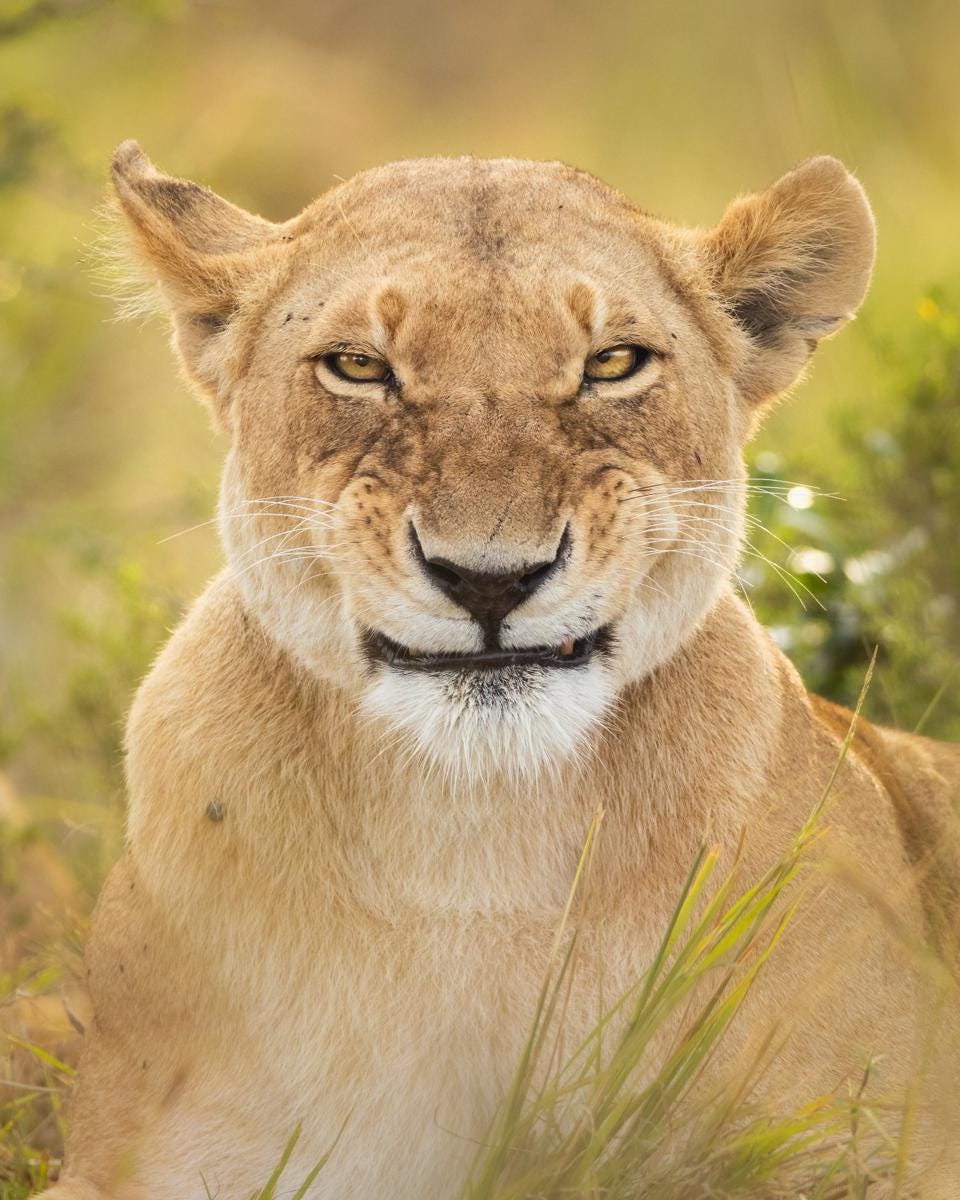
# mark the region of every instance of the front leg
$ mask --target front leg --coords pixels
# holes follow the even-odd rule
[[[101,895],[87,948],[88,982],[95,1016],[88,1026],[70,1118],[63,1179],[45,1195],[51,1200],[245,1200],[266,1183],[294,1129],[303,1126],[301,1140],[284,1176],[294,1191],[331,1142],[340,1116],[325,1113],[321,1080],[308,1105],[275,1059],[283,1037],[269,1038],[251,1013],[250,1003],[269,968],[262,953],[247,946],[228,983],[225,971],[230,935],[212,917],[218,903],[215,887],[195,902],[198,911],[179,911],[175,918],[151,896],[129,852],[112,870]],[[221,934],[200,938],[193,933],[212,924]],[[239,937],[232,950],[246,946],[247,938]],[[329,1172],[317,1186],[323,1192]]]

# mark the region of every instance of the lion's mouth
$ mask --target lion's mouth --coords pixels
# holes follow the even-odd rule
[[[538,666],[549,669],[562,669],[586,666],[595,654],[604,650],[609,642],[609,626],[604,626],[579,639],[568,639],[556,646],[487,650],[469,654],[415,653],[376,630],[366,630],[363,639],[363,650],[370,661],[384,663],[394,668],[413,671],[485,671],[527,666]]]

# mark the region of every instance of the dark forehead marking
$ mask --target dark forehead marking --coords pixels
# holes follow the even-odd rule
[[[459,159],[426,159],[401,161],[360,173],[324,194],[294,222],[298,232],[335,226],[347,210],[352,219],[371,217],[375,223],[368,232],[374,232],[385,207],[395,220],[406,206],[411,219],[421,227],[433,219],[437,225],[459,233],[470,231],[487,243],[505,228],[521,228],[522,219],[569,207],[577,200],[596,217],[602,208],[638,211],[624,195],[587,172],[560,162],[466,157]]]
[[[502,256],[506,245],[506,229],[501,209],[503,197],[502,189],[490,180],[489,173],[477,163],[466,188],[462,234],[467,249],[483,261],[493,260]]]

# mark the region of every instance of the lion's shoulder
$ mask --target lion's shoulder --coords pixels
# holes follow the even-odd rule
[[[881,727],[860,716],[854,727],[852,711],[814,695],[811,699],[814,717],[842,743],[853,728],[848,752],[867,769],[891,801],[905,852],[917,869],[928,917],[938,938],[960,939],[960,745],[933,741],[925,737]]]
[[[247,691],[256,685],[259,661],[268,654],[276,657],[276,652],[244,609],[239,592],[227,570],[215,577],[191,607],[162,650],[139,688],[128,722],[128,742],[136,739],[144,726],[178,715],[207,712],[211,720],[219,720],[244,702]]]
[[[216,797],[226,777],[255,777],[267,758],[276,756],[306,722],[304,714],[316,685],[302,678],[295,664],[246,610],[234,580],[226,570],[216,577],[190,609],[140,686],[129,717],[126,742],[131,826],[144,804],[173,803],[194,795]]]

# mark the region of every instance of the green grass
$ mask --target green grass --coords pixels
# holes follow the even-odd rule
[[[7,1043],[0,1051],[0,1061],[6,1064],[0,1083],[0,1097],[9,1093],[9,1098],[0,1105],[0,1200],[21,1200],[43,1189],[57,1177],[60,1165],[60,1152],[65,1132],[62,1115],[63,1103],[74,1074],[73,1068],[42,1048],[6,1033],[2,1039]]]

